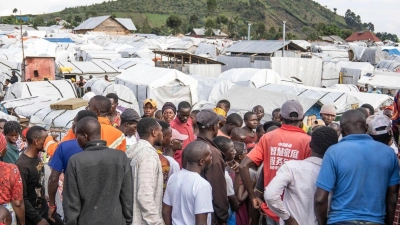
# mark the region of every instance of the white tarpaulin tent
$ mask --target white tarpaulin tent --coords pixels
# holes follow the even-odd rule
[[[197,89],[198,81],[177,70],[153,67],[142,64],[136,65],[123,72],[115,78],[115,83],[124,85],[131,89],[135,95],[140,105],[143,105],[143,103],[147,98],[151,98],[157,101],[159,107],[160,109],[165,102],[173,102],[175,105],[182,101],[187,101],[193,105],[198,101]]]
[[[361,77],[358,81],[358,84],[363,85],[368,84],[371,86],[375,86],[379,89],[384,89],[399,90],[400,88],[400,74],[397,76],[380,75],[374,74],[376,75],[370,76],[366,75]]]
[[[140,111],[140,109],[136,98],[132,91],[127,87],[119,84],[116,84],[108,82],[103,79],[90,79],[85,85],[85,90],[87,87],[91,87],[92,92],[93,92],[97,95],[101,95],[105,96],[110,93],[114,93],[118,95],[119,99],[119,105],[125,108],[131,108],[138,112]]]
[[[360,92],[357,86],[352,84],[335,84],[326,88],[331,89],[336,89],[344,91],[356,92]]]
[[[280,75],[289,78],[295,77],[301,80],[304,84],[308,86],[321,87],[323,60],[318,58],[310,59],[299,58],[277,57],[271,57],[271,66],[272,70],[276,71]]]
[[[264,69],[244,68],[240,68],[238,69],[231,69],[222,73],[218,78],[221,79],[227,80],[238,85],[258,88],[259,87],[264,85],[268,83],[293,83],[292,79],[280,76],[279,74],[274,71],[270,69]]]
[[[335,105],[337,113],[342,113],[352,108],[352,104],[356,104],[360,101],[355,97],[341,90],[324,88],[320,88],[300,85],[294,86],[283,85],[277,84],[269,84],[259,88],[265,90],[277,93],[284,93],[316,100],[320,105],[331,104]]]
[[[201,101],[215,102],[221,95],[231,88],[231,87],[235,85],[231,82],[227,80],[216,78],[206,77],[194,75],[190,76],[191,77],[197,80],[198,82],[198,100]]]
[[[44,96],[56,98],[76,98],[77,96],[76,90],[73,84],[68,80],[56,80],[52,81],[48,81],[26,82],[19,82],[15,83],[9,87],[4,100],[16,99],[34,96]]]
[[[120,73],[117,68],[114,67],[112,63],[106,60],[91,60],[93,61],[75,62],[59,62],[57,65],[59,69],[61,68],[65,68],[62,73],[64,76],[68,75],[75,75],[76,79],[80,76],[84,76],[84,79],[88,80],[90,75],[91,75],[95,78],[102,78],[105,76],[103,75],[108,75],[110,80],[113,80],[115,76],[119,75]]]
[[[279,93],[266,90],[240,86],[235,85],[217,100],[226,99],[230,101],[232,110],[237,112],[242,111],[251,111],[254,106],[259,105],[264,107],[265,114],[264,119],[269,120],[271,119],[271,113],[275,108],[280,108],[285,101],[290,100],[298,100],[302,105],[305,112],[315,104],[319,100],[309,98],[301,97],[295,95],[284,93]]]
[[[90,61],[94,59],[105,59],[109,60],[119,58],[121,58],[121,54],[120,54],[116,51],[97,50],[82,50],[77,53],[76,58],[77,61]]]
[[[336,67],[338,68],[341,74],[342,72],[343,80],[343,84],[357,84],[357,82],[360,78],[362,76],[368,73],[372,73],[374,70],[374,68],[370,63],[366,62],[342,62],[344,61],[337,63]]]

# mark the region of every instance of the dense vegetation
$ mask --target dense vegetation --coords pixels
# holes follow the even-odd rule
[[[374,26],[371,22],[362,24],[361,18],[349,9],[344,17],[337,15],[337,8],[329,9],[312,0],[118,0],[116,1],[109,1],[91,5],[66,8],[59,12],[38,16],[32,20],[34,26],[45,25],[56,17],[60,17],[70,23],[71,27],[76,26],[88,17],[106,15],[111,15],[115,17],[123,17],[132,18],[139,32],[165,35],[190,32],[193,27],[207,27],[211,34],[212,28],[221,30],[233,38],[242,38],[247,36],[247,24],[252,23],[251,35],[253,39],[279,39],[282,35],[282,21],[286,21],[287,39],[293,39],[297,38],[315,40],[322,35],[336,35],[346,38],[354,31],[365,30],[374,31]],[[386,36],[391,37],[391,34]]]

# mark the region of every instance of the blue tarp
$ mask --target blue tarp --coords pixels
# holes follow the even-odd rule
[[[75,43],[69,38],[43,38],[46,40],[50,42],[57,43]]]
[[[389,56],[394,55],[400,55],[400,51],[398,49],[392,48],[394,49],[384,49],[382,50],[388,52]]]

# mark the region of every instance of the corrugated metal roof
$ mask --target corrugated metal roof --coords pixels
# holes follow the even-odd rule
[[[217,56],[217,50],[215,45],[203,43],[200,43],[195,53],[195,55],[200,55],[204,54],[209,55],[213,58],[216,58]]]
[[[225,52],[247,53],[271,54],[277,51],[283,47],[291,43],[292,42],[286,41],[284,46],[282,41],[276,40],[269,40],[267,41],[242,41],[238,43],[233,45],[225,50]]]
[[[131,31],[137,30],[132,20],[128,18],[115,18],[117,21],[127,29]]]
[[[83,22],[77,27],[73,30],[89,30],[93,29],[110,17],[111,16],[101,16],[97,17],[93,17],[89,18]]]
[[[108,15],[109,16],[105,16],[93,17],[89,18],[83,22],[77,27],[73,30],[89,30],[93,29],[99,25],[107,19],[111,17]],[[114,19],[128,30],[136,30],[136,28],[131,19],[127,18],[116,18]]]

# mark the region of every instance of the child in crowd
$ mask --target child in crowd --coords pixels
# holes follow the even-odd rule
[[[226,137],[220,136],[218,136],[213,139],[214,144],[215,143],[225,156],[225,158],[224,159],[227,165],[225,172],[225,178],[227,185],[227,194],[229,202],[230,208],[229,214],[228,225],[236,225],[236,221],[235,214],[239,207],[239,203],[236,197],[234,190],[234,188],[231,176],[229,175],[228,170],[232,170],[232,172],[239,173],[239,169],[238,168],[239,164],[235,161],[236,151],[234,147],[234,144],[232,140]]]
[[[16,121],[9,121],[5,123],[4,128],[4,133],[6,137],[7,142],[6,153],[3,157],[3,162],[14,164],[15,164],[17,160],[19,157],[19,150],[17,145],[17,141],[21,133],[21,128],[20,124]]]
[[[163,111],[159,110],[155,112],[155,119],[163,121],[164,119],[162,113],[162,112]]]
[[[251,203],[248,198],[248,194],[241,180],[240,174],[236,172],[234,179],[234,188],[236,195],[237,199],[240,203],[239,208],[236,214],[236,221],[237,225],[246,225],[250,224],[250,220],[248,208]],[[236,151],[235,160],[236,162],[240,164],[243,159],[247,154],[247,149],[245,143],[241,142],[234,142],[234,147]],[[256,170],[250,168],[250,172],[251,178],[255,186],[256,178]]]
[[[222,100],[221,100],[217,103],[216,107],[219,108],[223,109],[226,113],[227,115],[229,111],[231,106],[229,101],[224,99]]]
[[[246,131],[244,129],[237,127],[236,127],[232,129],[231,135],[231,139],[232,141],[245,142],[246,138]]]
[[[252,111],[252,112],[256,114],[258,122],[258,125],[261,125],[261,120],[263,119],[264,115],[264,108],[260,105],[255,106]]]
[[[258,123],[257,115],[255,113],[251,112],[247,112],[246,114],[245,112],[244,119],[245,125],[243,128],[246,132],[246,138],[245,142],[247,147],[247,149],[252,149],[258,141],[258,138],[256,132],[254,131],[257,127]]]

